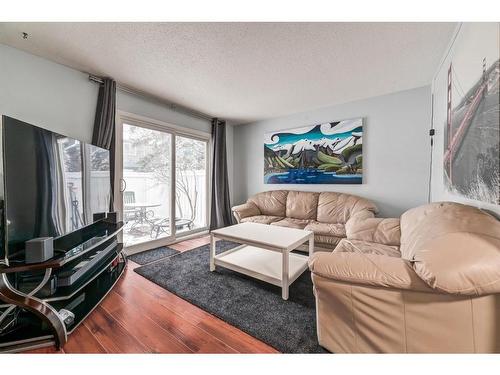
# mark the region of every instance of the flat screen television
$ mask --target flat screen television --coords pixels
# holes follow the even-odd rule
[[[74,139],[6,116],[2,116],[0,153],[2,160],[0,170],[1,178],[0,197],[2,213],[2,258],[15,256],[24,250],[25,241],[39,237],[59,237],[91,224],[93,220],[93,214],[109,211],[111,187],[110,180],[110,156],[107,150]]]

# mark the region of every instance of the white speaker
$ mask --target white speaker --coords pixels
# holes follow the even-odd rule
[[[25,242],[25,261],[27,264],[34,263],[38,263],[43,262],[48,260],[54,256],[53,237],[42,237],[40,238],[36,238]]]

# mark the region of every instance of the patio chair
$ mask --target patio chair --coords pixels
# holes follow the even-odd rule
[[[123,193],[124,213],[124,220],[125,222],[137,220],[140,211],[136,208],[126,208],[127,204],[136,204],[135,193],[134,191],[126,191]]]
[[[155,238],[155,239],[159,237],[160,233],[167,233],[170,226],[170,218],[157,218],[150,221],[151,228],[151,232],[150,234],[151,238]],[[190,231],[194,225],[194,220],[190,219],[176,218],[175,223],[176,230],[180,230],[187,226]]]

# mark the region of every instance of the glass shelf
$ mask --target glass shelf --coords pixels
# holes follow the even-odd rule
[[[61,309],[67,309],[74,313],[75,317],[73,324],[67,326],[68,333],[72,333],[75,328],[87,317],[110,291],[119,279],[126,267],[126,259],[122,252],[118,257],[118,263],[110,273],[109,266],[105,267],[104,271],[87,284],[69,299],[48,302],[58,311]]]
[[[10,331],[0,335],[0,353],[13,347],[18,346],[26,345],[30,343],[37,343],[41,341],[53,340],[53,335],[48,326],[42,323],[41,319],[33,319],[33,314],[23,310],[19,310],[17,321],[15,328]]]
[[[24,254],[9,258],[9,266],[1,265],[0,271],[19,293],[27,293],[44,280],[48,281],[32,300],[42,307],[41,301],[51,306],[57,311],[68,309],[75,314],[74,323],[65,326],[68,333],[72,332],[88,315],[109,292],[124,272],[126,265],[126,258],[123,253],[123,244],[118,242],[117,236],[124,226],[123,222],[115,223],[104,220],[100,220],[88,226],[54,240],[55,257],[44,262],[32,264],[24,263]],[[27,309],[23,309],[22,304],[14,310],[17,315],[11,328],[0,334],[0,352],[18,351],[59,343],[64,344],[60,322],[44,319]],[[65,286],[56,286],[59,280],[59,284],[73,284]],[[26,302],[31,297],[25,297]]]
[[[124,244],[118,244],[117,253],[111,253],[100,266],[89,275],[77,286],[72,286],[74,290],[70,296],[55,300],[43,299],[57,311],[64,309],[70,310],[75,316],[73,323],[66,326],[68,335],[72,333],[106,296],[117,282],[125,270],[127,262],[125,255],[121,252]],[[48,326],[32,314],[24,310],[20,309],[15,329],[0,336],[0,353],[4,352],[25,350],[42,346],[54,345],[54,337]],[[69,288],[65,292],[70,292]]]
[[[13,259],[9,259],[10,266],[0,266],[0,273],[12,273],[17,272],[39,270],[49,268],[59,268],[66,264],[78,258],[92,250],[123,230],[124,222],[112,223],[101,220],[79,230],[54,240],[54,251],[57,255],[45,262],[28,264],[24,262],[23,258]]]
[[[110,251],[104,258],[100,260],[89,270],[80,278],[74,283],[72,285],[68,286],[57,287],[56,292],[52,295],[48,297],[44,298],[42,297],[43,300],[48,302],[61,300],[68,299],[72,297],[76,294],[83,288],[90,283],[97,277],[102,273],[107,271],[106,270],[118,256],[123,249],[123,244],[118,242],[115,246],[114,250]]]

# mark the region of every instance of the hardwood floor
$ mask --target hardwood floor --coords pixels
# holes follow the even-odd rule
[[[46,348],[30,351],[29,353],[200,353],[278,353],[275,349],[158,286],[137,274],[132,270],[139,265],[129,261],[127,270],[115,287],[103,301],[84,322],[70,336],[62,350],[57,351],[53,348]],[[199,238],[188,240],[169,246],[180,251],[187,251],[209,243],[209,235]]]

